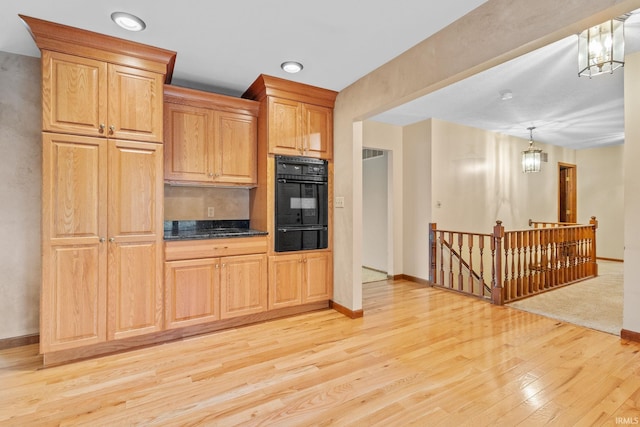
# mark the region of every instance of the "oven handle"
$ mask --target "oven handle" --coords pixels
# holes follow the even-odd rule
[[[312,184],[327,185],[327,181],[306,180],[296,180],[281,178],[277,179],[278,184],[279,183],[289,183],[308,184]]]
[[[289,228],[285,227],[278,227],[277,230],[279,232],[283,232],[285,233],[289,231],[324,231],[328,230],[328,226],[318,226],[312,227],[314,226],[310,227],[293,227]]]

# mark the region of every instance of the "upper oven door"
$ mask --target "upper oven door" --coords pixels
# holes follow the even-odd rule
[[[308,182],[286,179],[278,179],[276,186],[276,224],[279,226],[327,226],[327,187],[326,183]]]

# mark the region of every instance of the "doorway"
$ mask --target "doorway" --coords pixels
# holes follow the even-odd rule
[[[362,282],[365,283],[373,281],[386,280],[389,271],[388,260],[389,236],[389,187],[388,183],[389,177],[389,153],[385,150],[362,147],[362,158],[363,187],[362,198],[363,203],[362,226],[362,261],[363,273]]]
[[[559,174],[558,190],[559,198],[559,207],[558,222],[563,223],[577,223],[577,170],[576,165],[558,162]]]

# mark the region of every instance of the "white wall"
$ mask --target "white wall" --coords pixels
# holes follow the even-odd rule
[[[364,266],[381,271],[387,272],[387,253],[389,252],[387,235],[388,225],[388,172],[387,163],[389,156],[384,151],[382,156],[363,160],[363,218],[362,222],[363,234],[363,243],[362,262]]]
[[[40,59],[0,52],[0,151],[2,155],[0,171],[0,198],[2,205],[0,212],[0,235],[2,239],[0,246],[0,310],[3,320],[0,324],[0,339],[35,334],[39,331],[39,306],[41,275],[41,147],[41,103],[40,92],[41,82]]]
[[[596,216],[598,221],[597,240],[597,256],[607,258],[622,260],[624,256],[624,177],[623,168],[624,148],[623,144],[594,149],[580,150],[576,152],[577,176],[578,222],[587,224],[591,216]],[[625,68],[625,73],[630,72]]]
[[[497,220],[501,220],[506,230],[528,229],[528,219],[557,222],[558,190],[558,162],[575,163],[575,151],[545,144],[535,143],[548,154],[548,162],[542,164],[541,172],[525,174],[521,170],[521,152],[527,148],[529,140],[495,133],[433,119],[432,141],[433,219],[440,229],[451,229],[482,233],[490,233]]]
[[[426,120],[403,128],[403,163],[402,167],[404,184],[403,189],[404,207],[403,236],[403,274],[414,277],[427,280],[429,275],[429,226],[432,216],[431,202],[432,198],[432,120]]]
[[[384,150],[389,158],[387,165],[388,169],[388,182],[387,186],[388,196],[387,215],[390,225],[387,229],[387,275],[397,275],[403,273],[402,267],[403,257],[403,187],[403,127],[369,121],[364,121],[363,126],[363,146],[371,148]],[[358,163],[362,164],[361,159]],[[363,210],[363,218],[365,214]]]
[[[640,169],[637,164],[640,159],[640,108],[640,53],[626,56],[624,71],[625,124],[624,167],[624,246],[624,294],[623,329],[640,333],[640,270]]]

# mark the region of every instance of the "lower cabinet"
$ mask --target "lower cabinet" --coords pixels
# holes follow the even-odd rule
[[[269,257],[269,309],[275,309],[330,299],[332,295],[332,258],[330,252],[308,252],[310,253],[278,255]]]
[[[263,254],[244,255],[186,260],[170,261],[165,263],[165,328],[171,329],[267,311],[267,256]]]

